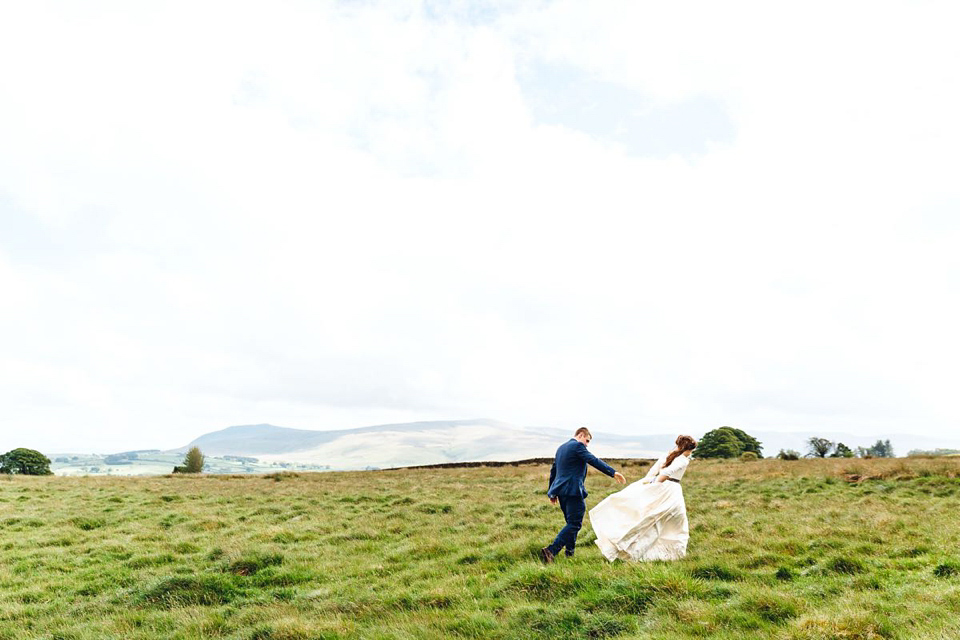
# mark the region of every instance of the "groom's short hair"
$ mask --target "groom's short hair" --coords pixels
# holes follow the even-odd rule
[[[577,436],[584,435],[587,437],[592,439],[592,435],[589,430],[585,427],[581,427],[576,430],[576,431],[574,435],[576,437]]]

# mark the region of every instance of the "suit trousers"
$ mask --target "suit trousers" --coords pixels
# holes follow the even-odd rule
[[[554,555],[558,554],[562,548],[566,549],[568,554],[573,554],[577,536],[582,527],[582,523],[585,512],[585,500],[580,496],[558,496],[559,504],[564,515],[566,524],[560,531],[553,543],[547,547]]]

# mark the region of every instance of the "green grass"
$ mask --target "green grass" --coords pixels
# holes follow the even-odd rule
[[[343,639],[352,638],[651,638],[919,640],[960,637],[960,520],[956,516],[960,486],[960,459],[694,462],[683,482],[692,531],[688,558],[675,563],[609,564],[599,556],[587,521],[576,557],[544,568],[534,556],[563,523],[559,511],[544,498],[547,466],[340,473],[286,473],[267,476],[0,478],[0,640],[31,638],[87,640],[107,638]],[[608,478],[590,472],[588,508],[616,488]],[[640,477],[646,466],[630,462],[623,469],[631,480]]]

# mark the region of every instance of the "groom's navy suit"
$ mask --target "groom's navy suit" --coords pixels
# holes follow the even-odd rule
[[[612,478],[616,473],[613,468],[589,452],[584,444],[573,438],[558,448],[554,463],[551,469],[549,487],[547,493],[549,498],[557,497],[567,525],[561,530],[552,544],[547,547],[553,555],[558,554],[561,548],[566,548],[567,555],[573,555],[576,539],[582,524],[585,508],[584,498],[588,495],[584,485],[588,464]]]

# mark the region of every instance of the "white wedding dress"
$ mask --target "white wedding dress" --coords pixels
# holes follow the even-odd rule
[[[667,456],[662,456],[651,468],[644,478],[609,496],[588,512],[597,543],[604,557],[611,561],[617,559],[634,561],[675,560],[685,556],[689,533],[685,504],[680,483],[671,481],[656,482],[657,476],[662,475],[680,481],[690,461],[688,456],[678,455],[667,468],[663,468]]]

